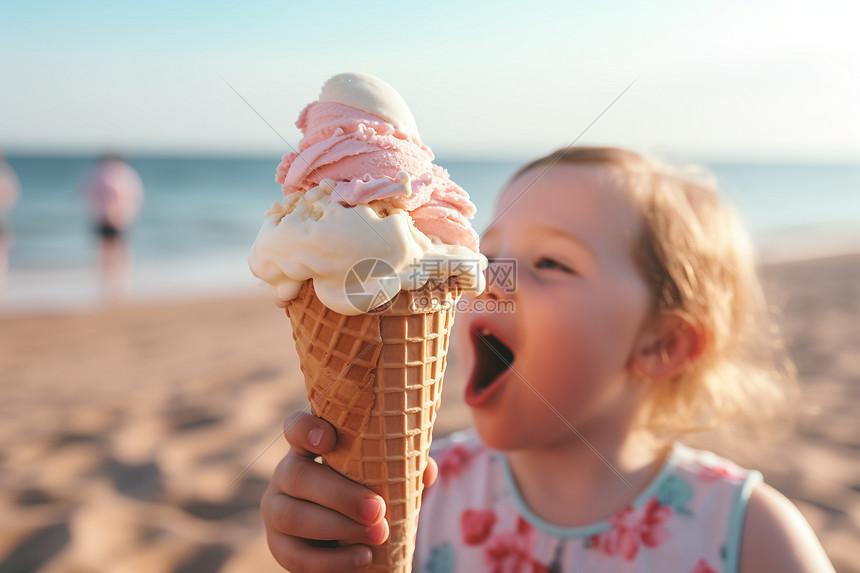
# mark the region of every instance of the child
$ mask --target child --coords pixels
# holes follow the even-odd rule
[[[415,572],[659,571],[680,573],[833,571],[819,543],[798,510],[752,471],[744,470],[713,454],[679,445],[680,436],[729,422],[766,422],[789,403],[785,383],[793,381],[758,311],[761,307],[750,247],[734,213],[722,204],[712,187],[637,154],[619,149],[582,147],[556,152],[526,165],[513,178],[499,200],[496,217],[481,241],[488,260],[517,259],[517,291],[493,283],[460,320],[467,320],[476,360],[465,393],[478,436],[441,445],[428,469],[424,494],[414,564]],[[335,432],[326,422],[306,414],[288,422],[285,434],[292,447],[275,472],[261,505],[271,552],[290,571],[350,571],[370,562],[369,545],[380,543],[388,535],[381,498],[313,461],[336,444]],[[340,547],[310,540],[341,540]]]
[[[143,185],[137,172],[119,156],[107,154],[100,159],[99,163],[87,177],[83,185],[83,191],[89,204],[92,221],[96,232],[100,237],[109,238],[120,236],[134,221],[138,215],[143,198]]]
[[[119,300],[126,297],[129,286],[130,257],[125,240],[125,234],[138,216],[144,196],[144,188],[140,177],[136,171],[118,155],[107,154],[102,157],[97,165],[84,181],[83,190],[89,205],[93,228],[99,239],[99,254],[103,295],[107,301]]]

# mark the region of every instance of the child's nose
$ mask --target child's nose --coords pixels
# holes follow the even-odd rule
[[[498,300],[508,298],[513,294],[504,284],[500,284],[498,281],[492,280],[488,276],[486,287],[481,296],[491,300]]]
[[[498,300],[512,297],[517,289],[517,267],[515,259],[494,259],[489,264],[485,272],[486,288],[483,295],[490,299]]]

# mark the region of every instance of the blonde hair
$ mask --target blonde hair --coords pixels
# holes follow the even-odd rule
[[[796,391],[794,369],[765,304],[754,262],[754,252],[748,235],[735,211],[719,196],[713,177],[705,177],[703,168],[678,169],[626,149],[595,147],[572,147],[543,156],[522,167],[512,178],[536,168],[546,170],[556,163],[607,167],[640,215],[643,223],[633,256],[652,293],[655,313],[675,313],[693,326],[703,328],[707,338],[705,351],[672,380],[653,384],[644,417],[646,426],[660,437],[672,438],[729,425],[744,432],[789,419]]]

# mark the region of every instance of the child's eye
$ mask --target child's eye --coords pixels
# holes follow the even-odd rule
[[[541,257],[535,262],[535,267],[541,269],[554,269],[573,274],[576,274],[571,268],[561,263],[556,260],[549,257]]]

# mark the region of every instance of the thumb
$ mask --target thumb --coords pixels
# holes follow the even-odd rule
[[[306,412],[297,412],[288,417],[284,424],[284,436],[290,446],[291,452],[304,457],[314,458],[319,455],[327,453],[333,449],[337,440],[336,431],[333,426],[324,420]]]
[[[432,457],[428,457],[428,462],[423,475],[422,480],[425,488],[431,486],[436,480],[438,476],[438,465]]]

